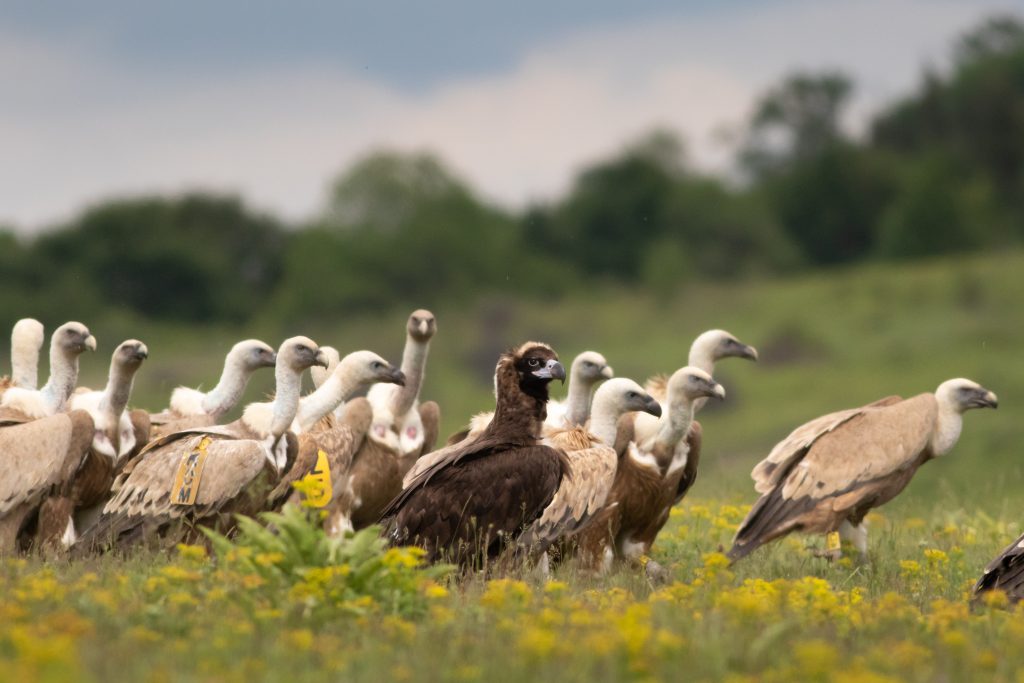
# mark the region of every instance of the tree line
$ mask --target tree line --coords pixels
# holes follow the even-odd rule
[[[487,202],[433,154],[378,151],[357,162],[334,181],[319,215],[299,226],[250,209],[240,198],[205,194],[113,200],[87,208],[74,219],[27,241],[0,229],[0,312],[6,320],[26,314],[58,320],[128,312],[149,318],[172,321],[241,323],[261,314],[283,322],[376,309],[414,300],[428,306],[487,293],[541,294],[568,293],[602,282],[672,292],[693,279],[735,278],[875,259],[908,259],[937,254],[1019,245],[1024,239],[1024,24],[1012,17],[996,17],[960,37],[947,70],[926,72],[916,90],[877,114],[862,140],[846,136],[840,123],[855,86],[843,73],[797,73],[763,94],[745,128],[737,159],[738,178],[724,179],[697,172],[688,163],[682,141],[670,130],[656,130],[580,172],[565,197],[512,212]]]

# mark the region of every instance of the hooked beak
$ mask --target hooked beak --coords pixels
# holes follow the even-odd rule
[[[606,379],[610,379],[614,377],[614,372],[611,366],[606,365],[601,368],[600,375]]]
[[[277,357],[277,352],[270,352],[268,361],[263,365],[266,367],[273,367],[276,365]]]
[[[971,402],[974,407],[998,409],[998,398],[994,392],[986,390],[981,390],[976,398]]]
[[[661,417],[662,413],[662,408],[659,402],[649,395],[645,403],[644,411],[656,417]]]
[[[401,386],[405,386],[406,376],[400,369],[394,366],[390,366],[387,376],[387,382]]]
[[[90,334],[84,341],[85,348],[91,351],[96,351],[97,346],[97,342],[95,337]]]
[[[427,320],[422,320],[419,324],[418,329],[419,333],[425,336],[429,329],[429,325]]]
[[[133,356],[137,360],[144,360],[148,358],[148,348],[144,345],[138,345],[135,350]]]
[[[707,395],[709,397],[715,398],[719,400],[724,400],[726,393],[724,387],[720,384],[716,382],[712,382],[710,386]]]
[[[327,368],[329,364],[329,360],[326,354],[322,350],[318,349],[313,365],[325,368]]]
[[[544,379],[560,379],[564,385],[566,377],[566,373],[563,365],[558,360],[552,359],[547,362],[545,366],[531,373],[536,377]]]
[[[756,362],[758,359],[758,353],[755,347],[748,345],[743,344],[742,347],[741,352],[739,357],[747,359]]]

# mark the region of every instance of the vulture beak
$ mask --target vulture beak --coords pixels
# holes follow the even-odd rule
[[[972,400],[972,406],[982,408],[989,408],[998,409],[998,398],[994,392],[984,389],[980,389],[978,392],[978,396]]]
[[[429,325],[427,320],[422,320],[419,324],[418,329],[419,333],[425,336],[429,329]]]
[[[544,367],[537,370],[532,373],[535,377],[546,379],[559,379],[564,383],[566,377],[566,373],[563,365],[557,360],[551,358]]]
[[[85,348],[91,351],[96,351],[97,346],[97,342],[95,337],[91,334],[86,337],[83,343]]]
[[[143,344],[137,345],[133,354],[134,359],[139,360],[144,360],[148,358],[148,351],[147,347]]]
[[[707,396],[720,400],[724,400],[726,393],[724,387],[720,384],[716,382],[711,382],[708,387],[708,391]]]
[[[277,357],[277,352],[273,351],[269,353],[269,357],[266,363],[266,367],[273,367],[276,365]]]
[[[606,365],[601,368],[600,375],[606,379],[610,379],[614,377],[614,372],[611,366]]]
[[[315,358],[313,365],[316,366],[322,367],[326,369],[329,365],[329,361],[327,356],[322,350],[318,349]]]
[[[756,362],[758,359],[758,353],[755,347],[745,344],[741,344],[741,352],[739,357],[747,359]]]
[[[662,413],[662,408],[659,402],[652,397],[648,396],[645,402],[644,412],[646,412],[656,417],[661,417]]]
[[[401,386],[405,386],[406,376],[400,369],[394,366],[390,366],[387,372],[387,380],[385,381]]]

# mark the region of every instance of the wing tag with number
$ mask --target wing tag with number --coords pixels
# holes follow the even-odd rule
[[[323,449],[317,449],[317,461],[313,470],[303,478],[303,490],[306,496],[304,504],[310,507],[322,508],[327,506],[332,501],[333,491],[330,469],[327,455]]]
[[[182,505],[194,505],[196,500],[203,471],[208,454],[207,449],[211,441],[210,437],[204,436],[194,450],[184,455],[179,463],[171,493],[171,503]]]

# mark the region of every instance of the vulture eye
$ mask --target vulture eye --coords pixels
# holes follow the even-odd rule
[[[629,391],[627,394],[627,398],[632,399],[639,397],[637,393],[633,391]]]
[[[534,358],[529,358],[528,361],[528,365],[531,367],[536,367],[540,365],[540,361],[538,359]]]
[[[589,361],[584,361],[584,366],[588,368],[590,368],[594,366],[594,363],[593,363]]]
[[[371,366],[374,370],[379,369],[383,367],[382,363],[378,361],[374,361]]]

